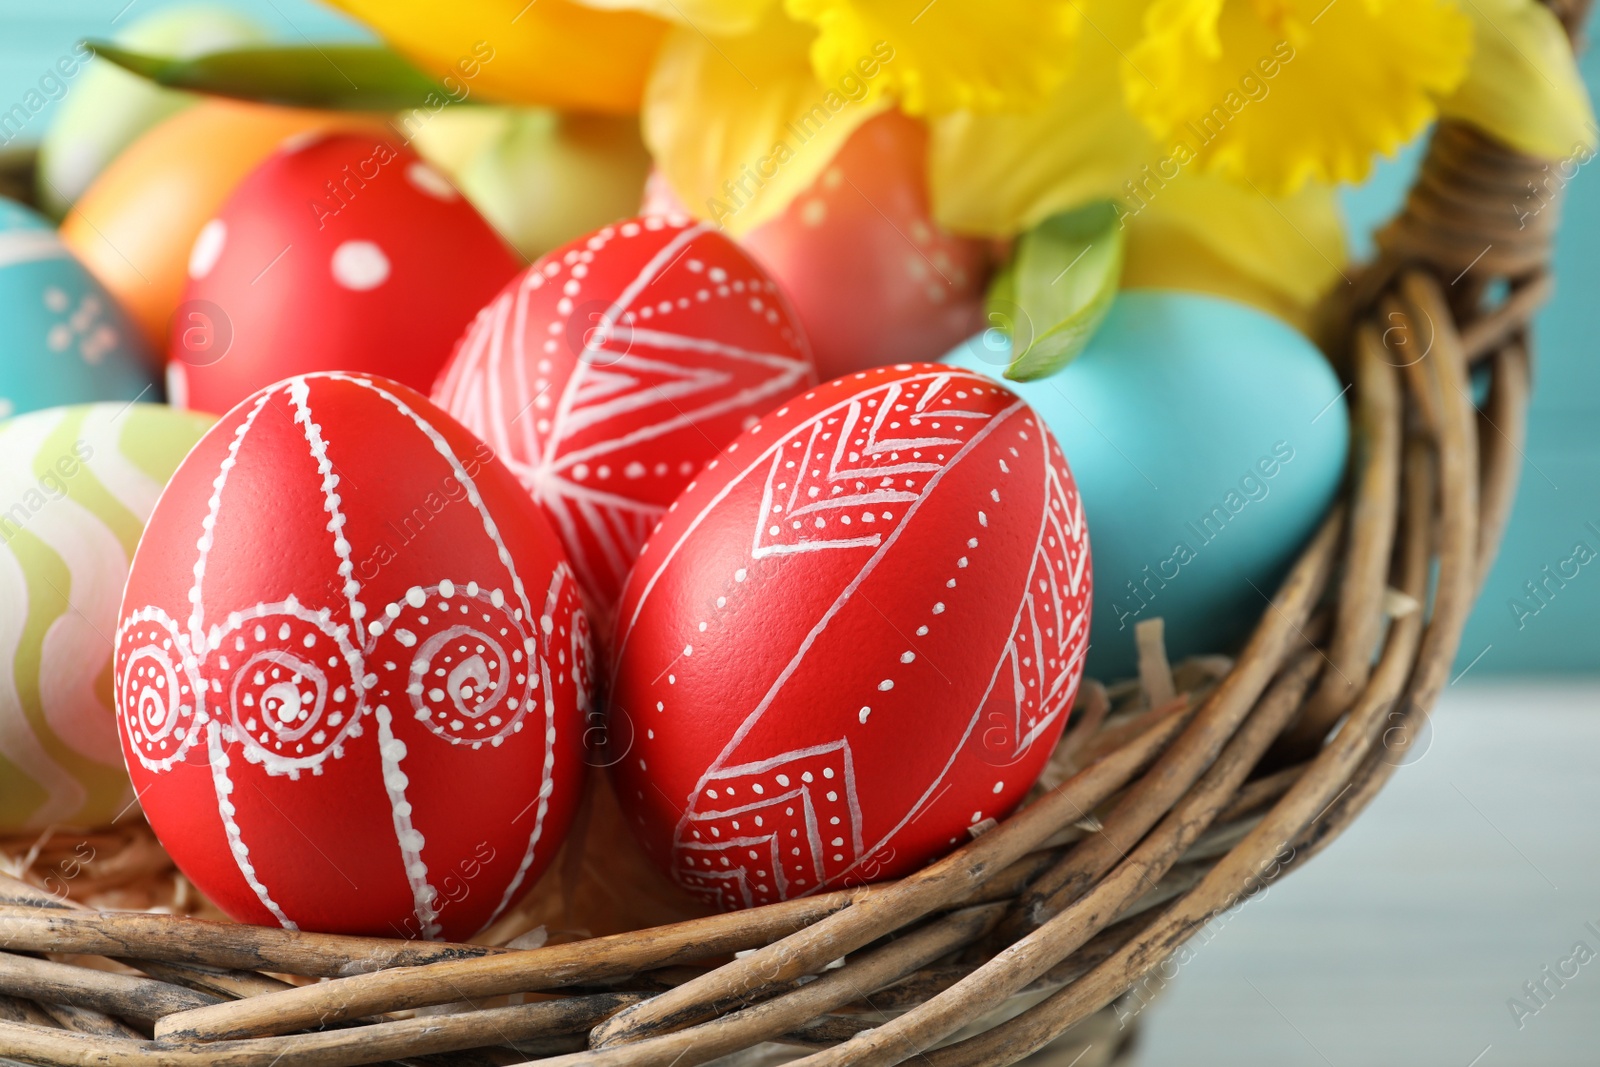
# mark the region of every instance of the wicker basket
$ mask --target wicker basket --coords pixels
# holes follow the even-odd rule
[[[88,888],[99,905],[192,912],[199,903],[144,830],[113,831],[88,840],[113,858],[61,893],[49,881],[75,862],[61,837],[21,845],[30,881],[0,876],[0,1057],[43,1064],[503,1064],[535,1059],[553,1067],[685,1067],[738,1053],[741,1065],[803,1057],[804,1067],[885,1067],[916,1057],[930,1067],[1000,1067],[1052,1046],[1061,1065],[1111,1063],[1128,1045],[1118,1017],[1137,1013],[1161,968],[1203,924],[1309,859],[1361,812],[1393,771],[1446,682],[1464,622],[1498,545],[1516,489],[1529,389],[1528,318],[1547,296],[1554,210],[1520,229],[1512,209],[1544,168],[1460,124],[1441,123],[1404,212],[1380,234],[1380,258],[1353,278],[1329,313],[1326,345],[1350,386],[1355,445],[1348,484],[1235,660],[1207,658],[1168,669],[1157,627],[1143,630],[1141,679],[1110,691],[1089,683],[1039,792],[1024,809],[946,858],[903,880],[532,948],[494,948],[309,934],[75,904]],[[1480,369],[1492,378],[1486,404],[1475,410],[1468,377]],[[1571,35],[1588,4],[1551,1]]]

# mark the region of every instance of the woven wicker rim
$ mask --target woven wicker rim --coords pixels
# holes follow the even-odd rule
[[[930,1067],[1002,1067],[1032,1053],[1109,1004],[1173,954],[1204,924],[1315,854],[1359,814],[1395,770],[1405,740],[1416,737],[1447,679],[1464,622],[1502,537],[1518,479],[1529,391],[1528,319],[1549,295],[1553,209],[1523,225],[1516,210],[1546,168],[1461,124],[1441,122],[1403,213],[1379,235],[1380,254],[1329,305],[1327,347],[1350,386],[1354,445],[1348,484],[1228,670],[1182,692],[1155,648],[1141,666],[1142,711],[1107,721],[1108,701],[1093,689],[1054,758],[1074,774],[962,850],[903,880],[590,940],[520,951],[302,933],[70,906],[15,878],[0,881],[0,1057],[44,1064],[348,1065],[424,1056],[427,1063],[502,1064],[531,1059],[550,1067],[688,1067],[775,1040],[811,1048],[802,1067],[887,1067],[917,1056]],[[433,1015],[409,1010],[506,996],[520,1002]],[[1571,38],[1589,0],[1550,0]],[[1490,377],[1487,402],[1475,409],[1468,375]],[[329,978],[297,986],[271,975]]]

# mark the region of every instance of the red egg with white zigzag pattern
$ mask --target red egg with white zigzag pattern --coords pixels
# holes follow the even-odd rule
[[[180,868],[212,900],[238,920],[333,932],[463,939],[493,921],[548,866],[574,814],[584,772],[581,736],[591,690],[590,641],[574,578],[548,522],[489,449],[418,393],[384,378],[336,373],[293,378],[249,397],[206,434],[182,463],[155,508],[131,565],[116,637],[114,684],[123,751],[147,819]]]
[[[608,729],[617,795],[646,851],[682,886],[720,908],[746,907],[908,873],[1016,807],[1041,772],[1070,711],[1087,649],[1091,596],[1088,534],[1076,485],[1053,436],[1023,400],[981,375],[936,364],[905,364],[846,376],[795,397],[730,444],[677,500],[641,553],[618,609]]]
[[[719,449],[767,410],[816,379],[807,344],[786,299],[772,279],[732,242],[710,227],[679,217],[652,216],[611,225],[546,255],[520,275],[477,317],[436,384],[433,399],[495,448],[545,509],[569,551],[575,570],[603,614],[613,605],[642,542],[678,492]]]

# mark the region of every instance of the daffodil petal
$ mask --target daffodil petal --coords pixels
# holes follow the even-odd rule
[[[830,85],[853,74],[861,60],[883,59],[883,74],[867,82],[870,95],[892,94],[908,115],[941,114],[968,108],[985,111],[1024,110],[1038,106],[1060,82],[1069,64],[1078,21],[1074,0],[785,0],[790,15],[815,25],[819,33],[810,55],[819,79]]]
[[[960,114],[931,121],[930,184],[937,222],[951,230],[995,236],[1019,233],[1058,213],[1101,198],[1115,199],[1127,231],[1123,286],[1159,286],[1214,292],[1250,302],[1300,325],[1308,319],[1308,309],[1339,277],[1347,258],[1332,190],[1322,185],[1309,185],[1290,198],[1274,201],[1248,185],[1201,169],[1197,158],[1158,141],[1126,108],[1118,91],[1126,53],[1138,38],[1140,7],[1120,0],[1083,0],[1085,22],[1095,29],[1084,36],[1071,74],[1040,112],[1023,116]]]
[[[1026,230],[1052,215],[1113,194],[1137,174],[1140,164],[1159,157],[1153,141],[1113,96],[1110,106],[1062,107],[1075,93],[1066,93],[1036,115],[1021,116],[962,113],[931,122],[929,182],[936,220],[947,230],[977,235],[1006,236]]]
[[[1216,292],[1252,302],[1301,325],[1301,316],[1334,285],[1343,285],[1347,258],[1342,225],[1333,188],[1319,184],[1306,185],[1289,197],[1272,201],[1256,190],[1219,175],[1185,171],[1162,186],[1148,185],[1145,200],[1123,200],[1128,231],[1123,286],[1165,286]]]
[[[1535,157],[1556,160],[1576,156],[1596,146],[1596,120],[1568,38],[1549,8],[1535,0],[1469,0],[1464,9],[1474,21],[1474,53],[1466,79],[1440,107],[1443,114],[1470,122],[1504,143]]]
[[[1041,107],[1023,114],[992,114],[967,111],[930,119],[929,183],[936,221],[951,231],[998,237],[1020,233],[1051,216],[1095,200],[1123,195],[1125,184],[1139,176],[1141,167],[1163,156],[1154,138],[1125,108],[1120,91],[1121,48],[1132,44],[1138,32],[1138,6],[1118,0],[1083,2],[1084,20],[1094,29],[1083,34],[1067,76]]]
[[[1353,182],[1365,178],[1376,154],[1396,152],[1437,115],[1437,101],[1455,89],[1465,75],[1472,46],[1471,23],[1450,0],[1155,0],[1145,13],[1145,38],[1129,52],[1123,82],[1129,105],[1162,143],[1184,141],[1200,155],[1202,165],[1255,184],[1270,196],[1292,193],[1308,181]]]
[[[709,34],[726,36],[750,32],[760,25],[763,18],[778,0],[576,0],[585,6],[600,10],[641,12]]]
[[[1276,316],[1303,333],[1313,335],[1317,324],[1312,307],[1295,302],[1273,287],[1263,284],[1254,276],[1239,270],[1232,262],[1218,255],[1215,248],[1183,229],[1151,225],[1130,234],[1126,246],[1122,288],[1126,290],[1142,289],[1173,290],[1204,293],[1243,303]]]
[[[365,23],[427,73],[441,80],[447,76],[467,94],[502,102],[626,114],[638,111],[647,72],[668,25],[657,18],[630,11],[602,11],[567,0],[453,0],[446,6],[427,0],[328,0],[333,5]]]
[[[886,100],[860,101],[859,85],[828,88],[813,75],[807,53],[815,31],[774,11],[752,34],[712,38],[689,27],[675,28],[667,37],[647,88],[642,116],[645,141],[669,185],[690,211],[740,235],[778,214],[797,195],[811,185],[855,129],[887,106]]]

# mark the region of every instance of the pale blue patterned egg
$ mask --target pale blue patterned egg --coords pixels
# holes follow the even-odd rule
[[[129,319],[102,286],[82,266],[43,218],[20,204],[0,198],[0,325],[0,417],[61,405],[98,401],[160,400],[151,357]]]

